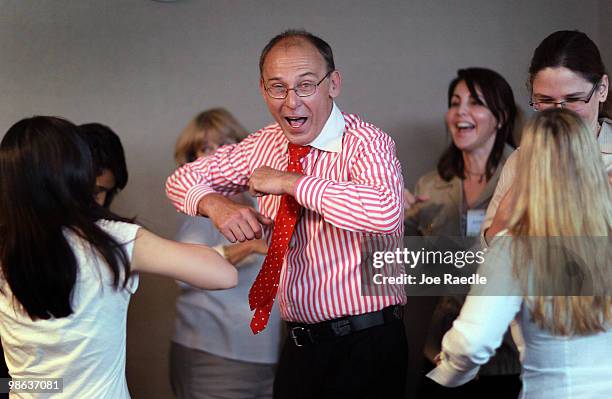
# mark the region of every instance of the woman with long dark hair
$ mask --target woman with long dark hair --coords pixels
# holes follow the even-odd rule
[[[54,397],[98,397],[129,398],[125,375],[126,312],[130,297],[138,286],[138,272],[150,272],[182,280],[199,287],[213,289],[228,288],[236,285],[237,271],[213,250],[204,246],[181,244],[163,239],[122,218],[114,215],[94,201],[95,175],[91,155],[86,144],[78,135],[76,126],[61,118],[38,116],[19,121],[8,130],[0,144],[0,331],[11,377],[30,379],[36,377],[63,378],[63,392]]]
[[[451,138],[450,144],[440,158],[436,170],[421,177],[417,182],[415,194],[421,200],[407,211],[405,235],[428,235],[475,236],[479,234],[467,225],[469,211],[485,210],[492,195],[504,163],[514,148],[513,132],[517,117],[517,110],[511,87],[501,75],[490,69],[473,67],[458,70],[457,75],[449,84],[447,101],[448,107],[445,118],[446,126]]]
[[[472,67],[458,70],[457,75],[451,82],[448,89],[448,108],[445,119],[451,142],[440,158],[436,170],[421,177],[417,183],[415,193],[420,201],[406,211],[405,235],[462,237],[466,249],[475,244],[485,212],[496,186],[505,161],[514,149],[513,133],[517,117],[517,110],[512,89],[505,79],[495,71],[485,68]],[[518,353],[509,335],[494,358],[483,368],[479,379],[458,390],[449,390],[423,378],[419,391],[419,398],[457,398],[467,396],[487,396],[499,391],[499,398],[516,398],[520,389]],[[438,299],[431,320],[423,320],[429,326],[423,349],[425,372],[434,367],[434,358],[440,351],[442,337],[457,316],[465,296],[443,296]]]

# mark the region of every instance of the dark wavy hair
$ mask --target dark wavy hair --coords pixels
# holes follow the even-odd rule
[[[103,207],[109,208],[115,195],[127,185],[128,179],[128,174],[124,152],[119,136],[111,129],[107,126],[97,123],[89,123],[78,126],[78,132],[88,145],[92,155],[96,176],[100,176],[106,169],[112,173],[115,180],[115,187],[107,193]]]
[[[290,29],[279,34],[270,40],[263,49],[260,56],[259,66],[260,72],[260,76],[263,76],[263,67],[267,56],[271,49],[280,42],[287,39],[303,39],[309,42],[316,48],[323,58],[329,71],[335,70],[335,64],[332,50],[330,46],[326,41],[315,35],[305,30]]]
[[[607,72],[598,48],[594,42],[584,33],[576,30],[573,31],[563,30],[552,33],[543,40],[534,51],[529,69],[529,76],[528,87],[531,91],[533,80],[537,73],[546,68],[564,67],[574,72],[593,84],[596,84]],[[612,96],[609,95],[605,103],[600,106],[599,117],[612,117]]]
[[[114,276],[113,285],[118,288],[122,275],[124,287],[130,272],[127,256],[118,242],[95,223],[99,219],[127,221],[95,203],[93,193],[95,178],[91,154],[86,143],[81,139],[74,124],[62,118],[45,116],[36,116],[19,121],[8,130],[0,144],[0,262],[3,274],[15,298],[32,320],[66,317],[73,313],[71,299],[78,271],[78,261],[65,234],[69,231],[89,242],[94,250],[106,261]]]
[[[497,130],[493,147],[487,160],[485,172],[487,180],[491,178],[500,163],[506,143],[516,148],[513,135],[517,114],[517,109],[512,89],[505,79],[495,71],[484,68],[473,67],[458,70],[457,75],[451,82],[448,89],[448,107],[450,107],[453,94],[456,87],[461,81],[465,82],[472,97],[483,105],[477,92],[476,87],[481,92],[487,107],[502,126]],[[465,173],[462,153],[452,140],[449,146],[443,153],[438,163],[437,168],[440,177],[446,181],[450,181],[454,176],[465,180]]]

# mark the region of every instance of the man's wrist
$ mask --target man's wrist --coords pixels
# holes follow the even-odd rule
[[[284,184],[284,192],[292,196],[295,196],[295,194],[299,180],[305,175],[299,173],[293,172],[287,172],[286,179],[285,177]]]
[[[202,216],[209,217],[211,213],[211,208],[215,206],[215,205],[219,200],[226,199],[220,194],[212,193],[206,195],[202,197],[198,203],[197,211],[198,215]]]

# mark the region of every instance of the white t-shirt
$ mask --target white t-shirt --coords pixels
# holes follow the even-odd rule
[[[127,308],[131,296],[138,287],[138,274],[131,275],[125,290],[121,284],[116,291],[112,285],[112,272],[103,260],[86,241],[68,231],[67,236],[78,262],[77,280],[74,287],[72,301],[73,313],[65,318],[32,321],[24,311],[15,307],[11,291],[5,280],[0,277],[0,286],[6,295],[0,295],[0,329],[6,362],[12,378],[63,378],[63,392],[59,394],[39,393],[12,393],[10,398],[104,398],[121,399],[130,398],[125,375],[126,331]],[[99,226],[116,239],[123,247],[131,261],[134,240],[139,226],[133,224],[103,220],[98,222]]]

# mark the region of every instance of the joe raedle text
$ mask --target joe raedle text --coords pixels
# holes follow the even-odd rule
[[[420,274],[420,276],[410,275],[404,273],[398,276],[386,276],[382,274],[374,274],[373,279],[374,284],[379,285],[487,285],[487,278],[476,273],[469,276],[457,276],[450,273],[444,273],[442,277],[438,276],[429,276],[425,274]]]

